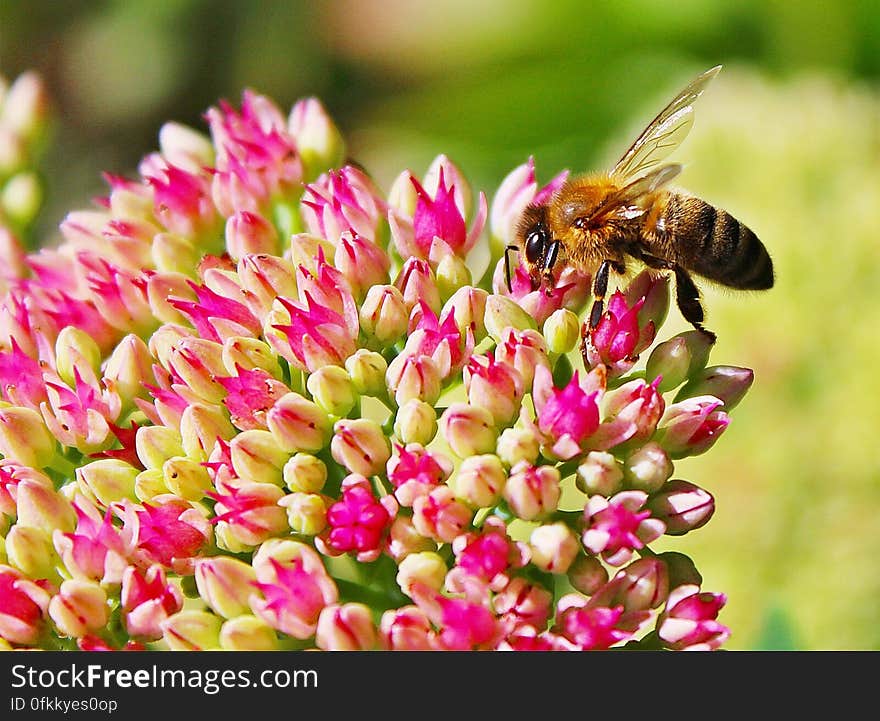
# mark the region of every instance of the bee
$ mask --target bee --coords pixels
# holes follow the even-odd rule
[[[630,259],[675,276],[677,305],[684,319],[715,341],[715,334],[703,327],[704,313],[698,288],[691,277],[691,273],[731,288],[746,290],[770,289],[774,282],[774,268],[767,250],[752,230],[725,211],[685,192],[666,187],[682,170],[681,164],[659,164],[684,140],[693,123],[693,105],[721,69],[720,64],[698,75],[653,119],[609,172],[586,174],[568,180],[546,203],[527,206],[518,225],[514,249],[520,251],[535,290],[543,285],[548,294],[553,288],[553,270],[567,264],[593,276],[593,299],[588,326],[594,329],[601,319],[611,271],[623,275]],[[583,333],[586,344],[587,326]]]

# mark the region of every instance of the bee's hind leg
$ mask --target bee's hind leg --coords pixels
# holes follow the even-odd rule
[[[703,327],[704,311],[701,303],[699,291],[690,276],[684,268],[677,264],[672,267],[676,280],[676,297],[677,305],[685,320],[692,324],[696,329],[704,334],[714,343],[717,338],[716,334]]]

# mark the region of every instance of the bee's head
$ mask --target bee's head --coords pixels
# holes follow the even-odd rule
[[[546,222],[546,206],[529,206],[524,212],[517,232],[518,247],[523,258],[531,280],[533,289],[540,287],[547,263],[547,258],[552,242],[552,237]]]

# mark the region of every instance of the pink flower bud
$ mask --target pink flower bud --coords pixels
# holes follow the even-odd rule
[[[220,649],[219,635],[222,624],[222,618],[205,611],[193,610],[181,610],[161,623],[164,640],[170,650],[189,651],[207,651]]]
[[[536,332],[536,321],[519,305],[510,299],[500,295],[492,294],[486,299],[484,321],[487,333],[498,343],[503,343],[510,329],[517,331],[531,330]]]
[[[572,531],[562,522],[542,525],[533,530],[529,540],[531,551],[531,562],[543,571],[550,573],[566,573],[569,568],[574,561],[580,549],[579,541]]]
[[[521,376],[516,369],[504,362],[497,362],[492,353],[471,357],[464,370],[463,377],[470,404],[484,408],[490,412],[496,425],[504,426],[512,422],[519,413],[524,389]]]
[[[420,301],[426,303],[435,313],[439,312],[442,305],[434,274],[427,262],[411,256],[405,262],[394,282],[394,286],[401,292],[408,312]]]
[[[596,606],[590,601],[576,594],[567,594],[557,602],[556,626],[552,629],[563,636],[582,650],[595,650],[608,649],[632,638],[635,632],[626,626],[623,606],[612,608]]]
[[[670,593],[664,613],[658,623],[658,636],[673,650],[713,650],[719,648],[730,636],[730,631],[716,620],[719,612],[726,602],[726,596],[720,593],[700,592],[697,585],[680,586]]]
[[[508,289],[506,264],[503,257],[497,261],[492,280],[492,284],[495,294],[517,304],[534,320],[535,324],[543,324],[552,313],[561,308],[565,308],[579,313],[590,293],[591,281],[590,275],[582,272],[571,266],[565,267],[550,286],[535,287],[529,272],[521,261],[512,274],[510,286],[512,291]]]
[[[405,606],[397,609],[389,609],[383,613],[380,623],[380,637],[383,648],[390,650],[399,650],[422,651],[433,650],[432,639],[433,633],[430,622],[425,614],[416,606]]]
[[[729,424],[730,420],[725,411],[717,410],[723,402],[712,396],[699,396],[670,405],[658,426],[657,442],[664,448],[671,458],[675,459],[702,454],[712,446]]]
[[[646,377],[651,378],[661,377],[658,391],[665,392],[677,387],[704,369],[713,343],[712,338],[702,331],[691,330],[679,334],[655,347],[648,359],[646,367]]]
[[[351,231],[371,241],[376,241],[378,223],[385,215],[387,207],[373,181],[362,171],[352,166],[346,166],[336,171],[331,170],[306,187],[301,206],[301,213],[310,233],[336,244],[346,231]]]
[[[632,556],[634,550],[640,549],[663,534],[665,526],[661,520],[652,518],[650,510],[641,510],[645,505],[648,495],[640,491],[623,491],[609,499],[596,495],[591,497],[584,508],[584,518],[585,528],[582,539],[586,549],[593,554],[602,554],[603,559],[613,566],[619,566],[627,562]]]
[[[617,460],[611,453],[599,451],[590,451],[583,462],[578,466],[576,482],[578,488],[587,495],[593,495],[610,496],[620,490],[623,478],[623,473]]]
[[[278,245],[278,234],[274,226],[259,214],[246,211],[239,211],[227,219],[225,230],[226,249],[232,259],[237,261],[248,254],[258,254],[277,255]]]
[[[355,297],[359,300],[363,299],[368,290],[373,286],[385,284],[389,282],[390,259],[385,251],[373,242],[346,229],[340,236],[334,256],[334,265],[342,274],[349,283]]]
[[[109,615],[106,592],[96,582],[72,579],[62,583],[58,594],[51,599],[48,609],[49,614],[61,634],[74,638],[79,638],[106,626]]]
[[[395,452],[387,463],[387,477],[395,489],[395,496],[402,506],[411,507],[415,499],[422,495],[426,495],[449,477],[453,468],[451,460],[439,452],[428,452],[422,445],[413,443],[402,447],[395,443]]]
[[[331,422],[325,411],[296,392],[291,392],[279,398],[268,412],[266,418],[268,427],[278,445],[288,453],[302,452],[315,452],[321,450],[329,440],[332,428]]]
[[[227,375],[222,360],[222,344],[202,338],[188,337],[180,340],[170,352],[169,361],[169,370],[177,375],[193,393],[206,402],[220,403],[226,395],[226,391],[216,378]]]
[[[376,558],[381,548],[384,536],[392,520],[392,514],[389,510],[389,504],[378,501],[372,494],[369,482],[366,478],[353,475],[343,480],[342,499],[328,508],[326,518],[329,529],[326,541],[327,546],[337,553],[351,552],[357,554],[359,560],[365,560],[369,557]],[[396,512],[396,506],[390,505],[391,510]]]
[[[623,466],[625,480],[628,487],[637,490],[645,491],[650,494],[658,490],[669,478],[673,471],[673,465],[667,454],[660,445],[654,442],[649,442],[636,450],[627,457]]]
[[[123,512],[126,517],[126,525],[131,524],[136,534],[135,542],[139,553],[145,561],[159,563],[179,574],[191,574],[193,559],[211,538],[211,525],[198,508],[174,496],[160,497],[153,499],[153,503],[144,503],[142,511],[132,504],[125,503]]]
[[[550,372],[546,366],[541,365],[536,368],[534,392],[538,428],[546,437],[545,443],[555,456],[565,461],[581,453],[586,442],[599,427],[599,415],[598,400],[601,390],[594,381],[594,377],[590,374],[581,381],[577,370],[567,385],[560,390],[554,386]]]
[[[183,598],[176,585],[167,581],[164,569],[155,564],[144,571],[132,566],[127,567],[122,577],[121,600],[125,627],[130,635],[147,640],[154,640],[162,637],[162,623],[182,608]]]
[[[332,651],[372,650],[377,642],[377,631],[372,621],[370,607],[360,603],[347,603],[340,605],[331,605],[324,608],[319,617],[316,633],[316,645],[323,650]]]
[[[37,72],[32,70],[20,73],[6,91],[0,110],[0,125],[29,142],[35,142],[45,129],[50,111],[50,98],[42,78]]]
[[[49,594],[39,586],[23,576],[20,572],[8,566],[0,565],[0,638],[13,644],[28,645],[36,643],[42,628],[43,622],[50,600]]]
[[[500,617],[501,624],[511,632],[525,627],[538,628],[545,628],[552,612],[553,594],[548,590],[537,584],[530,583],[522,577],[513,578],[503,590],[496,594],[493,600],[493,605],[496,612]]]
[[[289,531],[285,510],[276,504],[285,494],[278,486],[268,483],[247,482],[236,488],[230,488],[227,493],[208,493],[216,502],[214,509],[215,516],[211,521],[219,526],[216,532],[226,534],[225,538],[246,547],[256,546],[269,538]],[[234,552],[241,549],[231,548]]]
[[[649,346],[655,336],[656,328],[652,321],[640,326],[639,313],[645,302],[643,298],[630,304],[621,292],[617,290],[608,302],[608,307],[595,328],[590,329],[587,338],[587,358],[592,368],[602,363],[607,367],[609,376],[616,377],[628,371],[635,363],[640,352]]]
[[[610,607],[622,606],[625,612],[644,611],[656,608],[666,600],[669,590],[667,570],[663,561],[656,557],[640,558],[618,571],[610,582],[594,593],[590,603]]]
[[[380,346],[394,343],[405,333],[408,321],[408,309],[402,294],[396,287],[389,285],[375,285],[368,290],[360,311],[360,321],[363,332]]]
[[[56,528],[62,532],[72,532],[76,525],[76,515],[70,502],[54,489],[53,485],[48,485],[37,478],[25,477],[16,484],[16,505],[17,525],[37,528],[50,536]]]
[[[725,407],[728,411],[738,404],[751,386],[754,379],[754,373],[750,369],[731,366],[712,366],[703,369],[684,385],[676,396],[675,400],[679,401],[690,397],[710,395],[723,401]]]
[[[413,508],[413,523],[417,531],[424,536],[429,537],[439,542],[451,543],[470,524],[474,513],[465,505],[456,499],[452,490],[447,486],[439,486],[426,496],[421,496],[414,501]]]
[[[676,479],[668,481],[648,502],[647,506],[654,516],[666,524],[666,533],[670,535],[682,535],[690,531],[701,527],[707,523],[714,513],[715,509],[714,499],[710,493],[690,482]]]
[[[659,329],[666,319],[670,303],[670,276],[666,274],[658,274],[654,271],[646,268],[631,280],[624,290],[626,301],[631,306],[644,298],[644,302],[638,314],[640,327],[646,327],[649,323],[653,323],[654,328]]]
[[[476,342],[481,341],[486,336],[486,332],[484,319],[486,303],[489,296],[487,291],[469,285],[465,285],[454,292],[445,303],[439,317],[445,319],[453,316],[461,337],[466,336],[469,329],[472,333]]]
[[[345,145],[343,137],[324,107],[317,98],[309,97],[297,101],[292,108],[288,118],[288,129],[302,158],[305,178],[315,177],[326,168],[336,167],[342,160],[345,154]]]
[[[512,468],[503,492],[503,495],[511,510],[518,518],[528,521],[537,520],[556,509],[561,495],[559,471],[555,467],[547,465],[534,466],[523,460]]]
[[[427,588],[416,585],[413,589],[416,603],[439,630],[437,640],[439,648],[446,650],[476,650],[492,648],[496,646],[502,630],[497,620],[485,606],[465,599],[457,598],[448,598]]]
[[[214,612],[228,619],[250,612],[248,597],[256,591],[253,584],[256,580],[256,573],[249,564],[230,556],[215,556],[196,560],[194,576],[199,595]]]
[[[653,382],[649,384],[639,379],[624,384],[606,396],[604,406],[604,419],[597,440],[602,448],[609,448],[625,443],[635,444],[643,443],[651,438],[665,409],[665,402],[658,389],[659,377]]]
[[[351,472],[366,476],[372,476],[382,471],[391,455],[390,444],[381,427],[376,421],[364,418],[354,420],[342,419],[334,425],[334,435],[331,441],[331,453],[334,460],[344,466]]]
[[[295,638],[305,639],[315,634],[321,611],[326,607],[336,603],[338,596],[336,585],[327,573],[317,553],[305,544],[292,541],[281,541],[266,547],[262,547],[255,555],[253,564],[258,579],[256,586],[260,593],[250,598],[250,605],[256,615],[274,628]]]
[[[296,282],[295,267],[288,259],[268,254],[244,254],[237,264],[237,275],[251,311],[259,317],[268,313],[277,297],[296,297]]]
[[[414,399],[433,405],[440,396],[441,388],[441,372],[434,360],[428,355],[413,355],[404,352],[397,356],[389,365],[386,374],[386,382],[389,390],[394,396],[396,403],[401,406]]]
[[[596,556],[580,555],[568,569],[568,579],[574,588],[584,594],[591,595],[608,582],[608,572]]]
[[[420,534],[410,517],[398,515],[392,523],[388,534],[386,551],[395,561],[399,563],[410,554],[425,551],[433,551],[437,549],[437,542]]]
[[[491,454],[483,454],[464,458],[459,467],[454,483],[456,495],[471,505],[477,508],[488,508],[497,504],[501,499],[507,478],[507,474],[500,458]]]
[[[175,122],[166,122],[161,126],[158,136],[160,150],[163,157],[170,163],[191,172],[197,172],[201,169],[212,165],[214,161],[214,148],[209,139],[201,133],[185,125]]]
[[[440,431],[450,448],[458,457],[463,458],[473,455],[492,452],[495,448],[497,433],[493,417],[487,410],[464,403],[452,403],[443,413],[439,422]]]

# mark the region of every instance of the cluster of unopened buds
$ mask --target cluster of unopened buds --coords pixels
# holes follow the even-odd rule
[[[524,267],[505,278],[503,254],[525,205],[549,196],[565,179],[565,173],[539,188],[531,159],[506,176],[492,199],[473,194],[460,169],[441,154],[422,177],[403,171],[387,193],[346,157],[339,132],[317,99],[300,100],[287,116],[265,96],[245,91],[239,109],[223,102],[205,113],[209,135],[171,122],[159,131],[159,151],[142,159],[137,179],[108,175],[109,192],[94,209],[70,212],[61,224],[61,242],[26,254],[8,228],[1,249],[4,290],[0,310],[0,645],[11,648],[155,649],[494,650],[643,648],[714,649],[730,635],[717,620],[725,595],[704,590],[693,562],[679,551],[652,552],[650,543],[702,527],[715,511],[711,493],[673,475],[674,460],[708,451],[753,380],[749,369],[707,365],[711,343],[696,330],[654,343],[669,306],[668,279],[644,271],[611,297],[608,309],[581,344],[581,321],[590,298],[590,278],[566,268],[548,292],[533,289]]]

